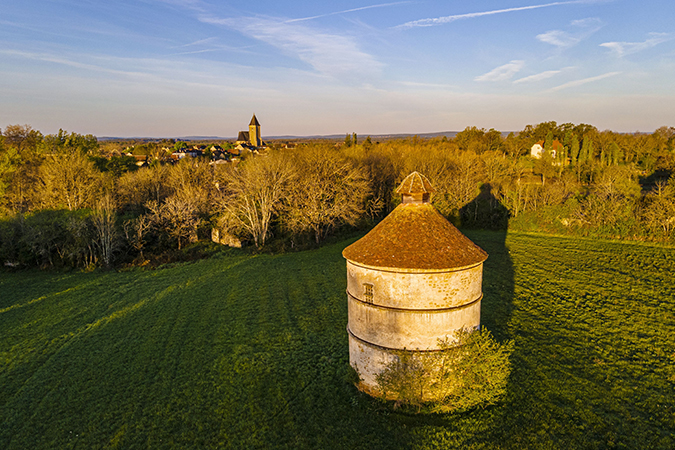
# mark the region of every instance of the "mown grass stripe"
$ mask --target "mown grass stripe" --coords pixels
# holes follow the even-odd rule
[[[19,304],[80,285],[52,301],[11,310],[2,315],[0,349],[5,358],[0,366],[0,447],[9,449],[92,448],[537,448],[672,448],[675,441],[675,325],[672,277],[675,249],[660,246],[476,231],[467,234],[490,253],[484,272],[483,323],[500,339],[515,339],[514,366],[505,400],[494,407],[445,416],[419,417],[396,413],[356,391],[347,380],[345,265],[340,252],[349,241],[297,254],[221,257],[149,271],[81,274],[15,273],[16,289],[4,278],[0,285]]]

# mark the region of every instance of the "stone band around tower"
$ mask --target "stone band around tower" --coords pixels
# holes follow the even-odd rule
[[[482,296],[482,270],[487,254],[462,234],[429,203],[433,188],[426,177],[413,171],[401,184],[397,191],[403,196],[403,202],[365,236],[345,249],[343,255],[347,261],[348,333],[349,337],[350,364],[358,371],[361,379],[360,388],[377,396],[377,375],[402,352],[412,352],[422,357],[440,349],[439,340],[449,340],[452,344],[456,331],[479,328]]]

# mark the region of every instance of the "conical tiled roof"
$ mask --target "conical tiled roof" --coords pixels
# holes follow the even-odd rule
[[[466,237],[446,219],[429,203],[422,204],[401,204],[363,238],[344,249],[343,256],[354,263],[381,268],[408,269],[415,270],[452,269],[476,265],[487,259],[488,254]]]
[[[257,119],[255,115],[256,114],[254,114],[249,124],[250,125],[260,126],[260,124]]]
[[[365,236],[343,250],[343,257],[357,264],[381,268],[416,270],[435,270],[454,269],[476,265],[487,259],[488,254],[466,237],[433,207],[428,201],[428,194],[435,192],[428,179],[417,172],[413,172],[403,180],[396,192],[403,195],[404,202],[397,207]],[[423,202],[406,203],[406,197],[412,197],[417,195],[425,198]]]

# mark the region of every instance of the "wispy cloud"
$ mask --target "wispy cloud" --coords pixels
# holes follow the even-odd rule
[[[502,81],[510,79],[518,72],[524,67],[525,62],[521,60],[514,60],[504,65],[500,66],[485,74],[478,76],[473,80],[481,82],[488,81]]]
[[[0,50],[0,55],[4,55],[32,60],[34,60],[68,66],[79,69],[83,69],[97,72],[101,72],[118,75],[135,76],[143,76],[147,74],[137,71],[122,70],[106,67],[99,64],[85,63],[65,57],[59,57],[45,53],[30,52],[17,50]]]
[[[198,40],[188,43],[180,45],[174,48],[181,48],[199,45],[204,44],[211,43],[217,39],[216,37],[209,37],[211,38],[207,38]]]
[[[384,7],[413,3],[410,1],[400,1],[398,2],[386,3],[355,8],[334,12],[318,15],[301,18],[293,19],[286,20],[285,23],[290,23],[315,19],[325,17],[359,11],[376,8],[380,8]]]
[[[454,15],[445,16],[433,18],[429,18],[406,22],[406,23],[397,26],[394,28],[402,28],[404,29],[418,27],[427,27],[441,25],[453,22],[458,20],[507,13],[530,10],[550,7],[575,4],[588,3],[595,3],[595,0],[575,0],[571,1],[555,2],[543,4],[494,10],[479,12]]]
[[[602,28],[603,24],[601,20],[596,18],[588,18],[586,19],[572,21],[568,30],[553,30],[537,35],[536,38],[542,42],[547,43],[562,48],[567,48],[577,44]]]
[[[533,75],[518,79],[513,81],[513,84],[536,82],[544,80],[552,77],[562,72],[561,70],[552,70],[550,71],[546,71]]]
[[[609,42],[600,44],[600,46],[608,48],[620,58],[624,56],[642,51],[653,47],[659,44],[674,39],[670,33],[649,33],[652,37],[642,42],[637,42],[633,43],[629,42]]]
[[[558,86],[550,89],[548,92],[555,92],[566,89],[576,87],[611,77],[616,76],[622,72],[610,72],[598,76],[572,81]]]
[[[162,3],[181,8],[189,9],[194,11],[205,12],[205,3],[201,0],[156,0],[157,2]]]
[[[89,77],[88,71],[98,73],[109,82],[122,86],[135,86],[142,91],[150,91],[169,86],[173,93],[196,87],[212,93],[227,91],[239,95],[245,92],[253,92],[257,95],[269,96],[274,92],[283,91],[283,86],[300,85],[306,89],[311,82],[322,80],[316,75],[291,69],[277,71],[272,82],[266,81],[258,69],[226,62],[214,61],[204,61],[197,68],[193,62],[174,58],[154,58],[118,57],[107,55],[62,52],[59,56],[47,53],[8,49],[0,49],[0,58],[10,58],[30,60],[72,68],[76,70],[67,73],[66,77],[96,80],[96,84],[100,87],[100,77]],[[51,70],[47,64],[44,70]],[[269,89],[265,86],[275,86]]]
[[[234,29],[248,36],[266,43],[280,49],[288,55],[295,57],[308,64],[322,74],[343,79],[347,78],[352,79],[364,76],[370,76],[378,74],[383,65],[369,54],[361,50],[353,37],[329,33],[304,25],[290,24],[283,20],[274,18],[249,17],[243,18],[216,18],[211,16],[201,15],[199,20],[205,23],[224,25]]]
[[[190,51],[179,52],[175,53],[171,53],[170,55],[178,56],[179,55],[188,55],[195,54],[208,53],[218,51],[221,49],[213,48],[209,48],[211,49],[206,49]]]

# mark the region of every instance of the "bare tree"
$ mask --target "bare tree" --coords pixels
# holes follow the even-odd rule
[[[281,153],[273,152],[264,156],[252,157],[224,174],[225,190],[226,194],[222,198],[220,205],[225,217],[224,222],[229,223],[231,227],[251,237],[258,248],[263,247],[270,232],[270,225],[276,213],[280,210],[282,199],[288,194],[290,181],[295,177],[293,168],[289,161]]]
[[[197,231],[202,221],[198,214],[197,206],[195,201],[189,197],[180,195],[175,195],[168,198],[164,203],[160,204],[154,201],[148,202],[145,206],[150,210],[153,226],[160,232],[164,231],[170,236],[177,240],[179,251],[185,243],[196,242],[198,238]]]
[[[648,204],[644,212],[644,219],[648,228],[654,233],[661,233],[665,238],[669,238],[675,230],[675,177],[671,177],[668,183],[662,181],[656,182],[656,188],[647,196]]]
[[[205,214],[209,212],[211,195],[214,190],[214,181],[213,172],[208,163],[199,159],[191,158],[185,158],[177,164],[170,167],[163,182],[169,187],[174,194],[190,199],[190,203],[195,207],[200,214]]]
[[[364,214],[366,200],[370,194],[370,186],[361,168],[355,166],[330,146],[314,146],[295,153],[294,159],[298,172],[298,179],[293,184],[288,200],[288,208],[284,218],[287,227],[294,232],[308,231],[313,233],[317,243],[326,237],[330,231],[342,224],[355,224]]]
[[[167,166],[160,165],[149,167],[144,167],[132,172],[127,172],[120,177],[118,181],[118,193],[122,206],[128,206],[133,208],[140,209],[148,202],[153,200],[157,202],[162,202],[171,193],[171,189],[167,185],[166,179],[169,170]]]
[[[100,254],[102,263],[106,268],[112,265],[114,254],[118,247],[118,239],[119,235],[116,226],[116,206],[112,194],[106,193],[99,201],[96,208],[93,213],[92,217],[95,233],[95,241]]]
[[[72,211],[83,207],[94,206],[102,188],[102,177],[88,158],[79,152],[51,157],[41,167],[41,180],[44,187],[42,202],[46,208],[59,208],[64,207]]]
[[[125,221],[124,226],[124,230],[126,238],[129,243],[139,254],[142,260],[143,258],[144,260],[143,249],[146,243],[146,236],[152,224],[147,215],[142,215],[137,218]]]
[[[39,131],[35,130],[29,125],[20,125],[8,125],[3,132],[5,142],[9,147],[13,147],[22,155],[26,152],[35,152],[43,137]]]

